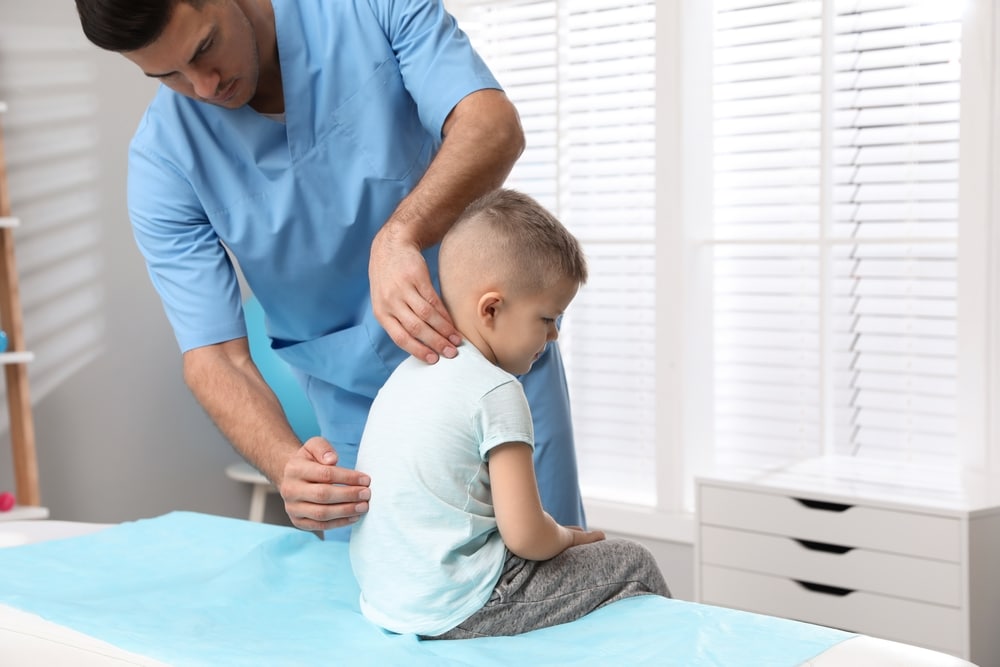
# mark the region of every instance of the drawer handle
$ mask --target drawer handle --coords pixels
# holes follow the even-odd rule
[[[815,509],[836,512],[843,512],[851,508],[852,505],[836,503],[831,502],[800,498],[793,498],[799,503],[811,509]]]
[[[798,544],[807,549],[814,551],[819,551],[837,554],[844,554],[852,551],[854,547],[845,546],[793,538]]]
[[[847,596],[855,591],[855,590],[822,584],[793,579],[797,584],[810,591],[841,597]]]

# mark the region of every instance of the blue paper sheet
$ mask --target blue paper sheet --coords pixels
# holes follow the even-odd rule
[[[392,635],[370,624],[358,611],[358,587],[352,576],[345,542],[326,542],[294,529],[188,512],[179,512],[119,525],[90,535],[0,550],[0,601],[123,648],[173,665],[285,665],[418,666],[600,665],[713,666],[742,665],[795,666],[853,635],[823,627],[676,600],[647,596],[627,599],[605,607],[575,622],[512,637],[454,641],[421,641],[411,635]]]

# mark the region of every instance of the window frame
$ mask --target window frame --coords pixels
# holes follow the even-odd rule
[[[706,241],[710,227],[697,225],[697,220],[711,220],[712,170],[710,117],[704,112],[711,107],[712,89],[711,41],[695,37],[711,33],[712,5],[701,0],[657,3],[656,28],[656,285],[656,367],[657,407],[655,446],[657,507],[642,507],[584,498],[589,524],[633,535],[693,544],[695,537],[694,514],[686,508],[693,504],[694,477],[709,468],[711,449],[701,445],[711,441],[712,407],[710,377],[705,371],[712,368],[712,346],[699,345],[699,332],[712,330],[711,300],[713,271]]]
[[[995,120],[1000,110],[1000,70],[995,61],[1000,55],[997,42],[1000,35],[1000,13],[989,0],[969,0],[963,24],[959,194],[959,261],[958,313],[959,329],[958,381],[958,437],[962,447],[964,468],[1000,474],[1000,434],[996,402],[1000,392],[1000,319],[1000,234],[990,231],[997,228],[1000,192],[1000,124]]]
[[[683,543],[695,542],[693,499],[695,477],[710,472],[712,456],[712,350],[703,333],[712,330],[712,276],[710,226],[702,222],[712,220],[712,45],[713,3],[702,0],[679,0],[656,5],[656,368],[657,405],[655,437],[657,505],[652,507],[584,498],[589,525],[637,536]],[[990,0],[967,0],[962,42],[958,252],[958,439],[964,469],[989,476],[1000,473],[1000,313],[1000,230],[1000,188],[1000,103],[1000,12]]]

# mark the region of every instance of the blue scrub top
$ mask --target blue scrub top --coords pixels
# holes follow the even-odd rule
[[[136,131],[130,150],[128,201],[135,236],[182,351],[246,336],[240,292],[230,252],[267,314],[267,328],[276,350],[302,373],[337,388],[335,405],[317,406],[337,432],[323,434],[333,442],[358,442],[371,398],[406,353],[394,345],[371,313],[368,268],[370,242],[404,196],[413,189],[439,147],[444,119],[462,98],[478,89],[501,87],[440,2],[409,0],[273,0],[286,107],[286,124],[275,122],[246,107],[230,110],[198,102],[161,87]],[[424,253],[436,277],[436,247]]]

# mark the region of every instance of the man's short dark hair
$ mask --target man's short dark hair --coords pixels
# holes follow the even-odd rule
[[[199,9],[206,0],[75,0],[84,33],[91,42],[102,49],[117,52],[135,51],[151,44],[160,36],[168,23],[174,7],[182,1]]]

